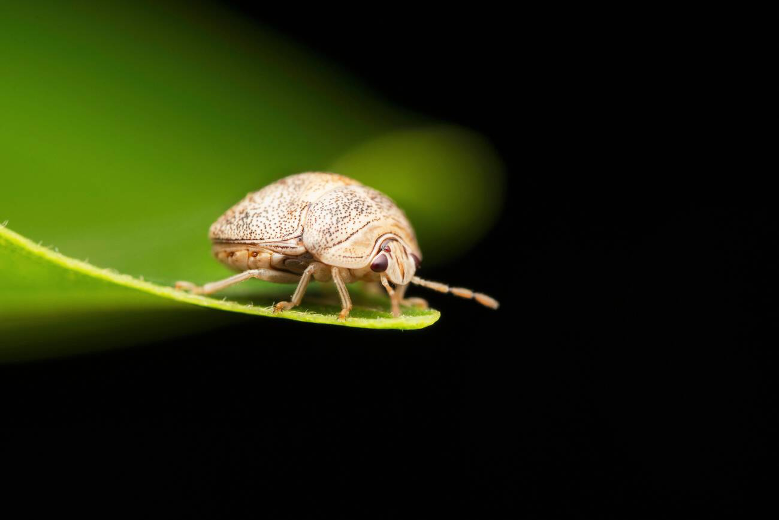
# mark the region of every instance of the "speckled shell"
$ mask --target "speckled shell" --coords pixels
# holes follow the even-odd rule
[[[214,243],[233,243],[256,244],[277,252],[289,254],[303,254],[305,249],[300,240],[302,236],[306,217],[309,206],[323,194],[332,189],[358,183],[344,176],[321,173],[304,173],[287,177],[273,183],[258,191],[249,193],[246,197],[230,209],[211,226],[209,236]]]
[[[303,173],[284,178],[256,192],[250,193],[211,226],[210,237],[214,243],[238,243],[253,244],[288,255],[298,255],[308,252],[321,262],[338,267],[351,268],[366,267],[378,246],[378,239],[388,234],[397,236],[421,258],[414,231],[402,210],[388,197],[347,177],[329,173]]]
[[[342,267],[355,268],[367,265],[371,258],[380,238],[385,235],[392,234],[402,239],[417,255],[421,256],[412,228],[404,214],[391,199],[371,188],[364,186],[347,186],[333,189],[324,194],[310,207],[303,236],[303,241],[307,250],[326,264]]]

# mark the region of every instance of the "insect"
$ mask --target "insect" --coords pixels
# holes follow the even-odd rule
[[[240,273],[229,278],[200,286],[184,281],[177,282],[174,287],[197,294],[210,294],[251,278],[280,283],[297,283],[297,287],[290,300],[275,304],[274,313],[299,306],[310,280],[335,283],[343,306],[338,319],[344,321],[353,308],[346,284],[357,281],[380,282],[389,294],[393,316],[399,316],[401,305],[428,306],[421,298],[404,298],[406,290],[411,283],[444,293],[474,300],[496,310],[499,305],[496,300],[484,294],[421,279],[414,275],[421,265],[422,255],[413,230],[403,211],[387,196],[348,177],[330,173],[301,173],[281,179],[258,191],[250,193],[213,223],[209,232],[213,253],[218,260]]]

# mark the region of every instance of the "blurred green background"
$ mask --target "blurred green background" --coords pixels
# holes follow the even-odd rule
[[[500,213],[503,184],[501,165],[489,143],[470,131],[431,120],[388,104],[344,70],[266,28],[208,3],[146,2],[31,2],[0,2],[0,223],[7,220],[9,229],[75,258],[163,284],[185,279],[203,283],[230,274],[211,257],[207,233],[210,223],[243,196],[283,176],[304,171],[337,171],[385,192],[404,208],[416,228],[427,265],[454,260],[487,230]],[[0,311],[14,307],[13,294],[0,295]],[[7,267],[0,275],[0,290],[13,275]]]

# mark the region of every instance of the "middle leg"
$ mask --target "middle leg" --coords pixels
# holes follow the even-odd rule
[[[349,314],[352,308],[352,304],[348,290],[345,283],[342,278],[338,267],[331,267],[331,272],[332,278],[338,290],[342,305],[342,309],[338,319],[340,321],[344,321]]]
[[[297,287],[290,301],[285,301],[277,303],[274,307],[274,312],[276,313],[288,309],[290,309],[300,304],[304,295],[311,278],[315,271],[323,267],[323,264],[317,263],[316,262],[309,265],[304,271],[301,276]]]

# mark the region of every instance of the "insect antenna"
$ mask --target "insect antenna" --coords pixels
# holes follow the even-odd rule
[[[485,294],[472,291],[468,289],[457,287],[450,287],[446,284],[424,280],[418,277],[414,276],[411,281],[412,283],[443,293],[449,293],[462,298],[475,300],[479,303],[487,307],[498,310],[499,302],[493,298]]]

